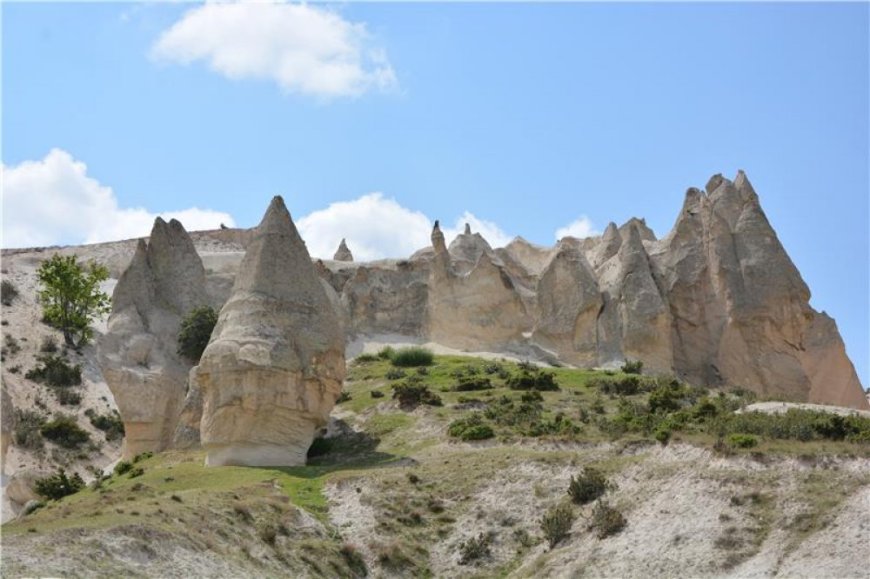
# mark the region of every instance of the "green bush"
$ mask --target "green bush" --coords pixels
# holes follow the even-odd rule
[[[405,410],[412,410],[421,404],[433,406],[441,406],[442,402],[439,396],[430,391],[428,386],[408,381],[393,385],[393,398],[398,400],[400,407]]]
[[[597,469],[590,467],[584,467],[583,471],[576,477],[572,476],[569,482],[568,493],[573,503],[581,505],[589,503],[603,496],[606,492],[615,488],[614,483],[609,483],[604,475]]]
[[[490,549],[491,537],[489,533],[481,533],[476,537],[472,537],[460,543],[459,548],[460,557],[459,564],[462,565],[476,564],[482,559],[490,557],[491,553]]]
[[[391,360],[396,350],[390,346],[385,346],[376,354],[377,358],[383,360]]]
[[[633,361],[627,360],[620,368],[623,373],[628,374],[641,374],[643,367],[643,362],[639,360]]]
[[[55,396],[59,403],[64,406],[76,406],[80,405],[82,398],[82,394],[66,388],[55,388],[52,389]]]
[[[494,437],[494,433],[491,427],[485,423],[482,416],[478,413],[473,413],[467,417],[455,420],[448,426],[448,435],[465,441],[480,440],[488,439]]]
[[[51,500],[58,500],[64,497],[75,493],[84,488],[85,484],[82,478],[75,472],[72,477],[68,477],[63,469],[59,469],[56,474],[45,478],[37,479],[35,483],[35,490],[39,495]]]
[[[14,300],[19,294],[17,287],[12,282],[7,279],[3,279],[0,283],[0,301],[3,305],[10,306]]]
[[[464,376],[459,378],[456,384],[453,388],[454,391],[461,392],[487,390],[493,388],[491,381],[488,377],[470,376]]]
[[[609,394],[627,396],[635,395],[641,391],[642,384],[640,378],[635,375],[630,375],[621,377],[597,377],[590,379],[587,383],[588,386],[598,388],[602,393]]]
[[[40,351],[44,353],[56,353],[58,350],[58,346],[57,342],[53,336],[48,335],[43,337],[40,348]]]
[[[548,542],[549,548],[552,549],[569,534],[575,518],[574,512],[570,504],[561,503],[550,508],[539,522],[545,538]]]
[[[79,348],[88,342],[94,333],[90,325],[93,318],[106,314],[111,310],[109,296],[100,290],[100,283],[108,279],[109,273],[107,268],[92,261],[85,265],[79,264],[75,256],[63,256],[56,254],[41,264],[37,273],[40,286],[39,299],[43,307],[43,320],[63,332],[65,342],[68,346]]]
[[[555,374],[552,372],[548,372],[535,368],[534,370],[522,369],[519,374],[512,375],[507,379],[506,383],[509,388],[513,390],[554,391],[559,390],[558,385],[555,380]]]
[[[756,436],[748,434],[742,434],[736,433],[728,436],[728,444],[735,448],[752,448],[758,445],[758,440]]]
[[[113,441],[123,437],[125,433],[123,423],[116,410],[112,413],[102,414],[98,414],[92,409],[87,409],[85,413],[92,425],[105,433],[105,437],[107,441]]]
[[[129,470],[128,478],[136,478],[143,475],[145,470],[141,467],[135,467]]]
[[[201,306],[194,309],[186,315],[182,321],[177,339],[177,353],[194,363],[198,363],[210,339],[213,330],[217,322],[218,316],[217,312],[210,306]]]
[[[376,390],[372,390],[371,393],[371,397],[374,398],[382,398],[385,396],[383,392]]]
[[[390,360],[393,365],[399,367],[409,367],[428,366],[433,364],[434,360],[434,354],[428,349],[420,347],[408,347],[406,348],[401,348],[393,352]]]
[[[40,383],[42,383],[54,388],[64,388],[82,384],[82,370],[80,365],[70,365],[64,357],[60,355],[56,355],[46,354],[46,355],[38,357],[39,365],[26,373],[25,377]]]
[[[148,459],[153,457],[155,454],[151,451],[145,451],[136,455],[135,455],[132,462],[137,463]]]
[[[51,421],[44,424],[40,429],[40,431],[43,437],[65,448],[76,448],[85,443],[90,441],[90,435],[84,430],[79,427],[74,416],[58,415]]]
[[[616,509],[612,507],[604,500],[599,500],[593,507],[591,515],[590,529],[595,531],[598,538],[602,539],[620,532],[626,526],[627,522],[624,516]]]
[[[120,476],[132,470],[133,466],[131,462],[121,460],[115,465],[114,469],[114,473]]]
[[[651,391],[648,402],[650,412],[673,412],[681,409],[684,405],[690,403],[690,391],[677,380],[672,380],[658,385]]]
[[[377,355],[371,354],[361,354],[355,358],[354,358],[353,362],[360,365],[378,361],[379,359]]]

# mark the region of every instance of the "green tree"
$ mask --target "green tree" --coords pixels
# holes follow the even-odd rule
[[[62,331],[67,345],[77,348],[85,344],[91,339],[93,332],[90,326],[91,320],[110,311],[110,297],[99,289],[99,284],[108,278],[108,269],[92,261],[85,265],[79,264],[75,256],[63,256],[56,254],[42,264],[37,273],[40,284],[39,299],[43,306],[43,314],[45,321]]]
[[[182,321],[178,339],[178,346],[177,353],[197,364],[209,342],[211,335],[218,318],[217,312],[209,306],[204,306],[193,309]]]

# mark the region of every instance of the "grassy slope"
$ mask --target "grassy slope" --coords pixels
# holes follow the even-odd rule
[[[536,521],[544,506],[563,499],[566,474],[591,463],[615,479],[642,468],[647,479],[667,482],[685,467],[650,463],[648,449],[660,448],[643,434],[626,434],[614,445],[589,416],[584,424],[581,410],[600,405],[608,416],[617,411],[617,398],[602,395],[586,383],[601,372],[554,368],[561,390],[543,393],[544,420],[561,413],[582,429],[566,446],[563,436],[530,440],[508,427],[498,427],[496,440],[470,444],[447,441],[446,428],[451,421],[473,411],[459,400],[520,397],[493,374],[493,391],[452,393],[456,373],[475,366],[483,376],[485,361],[456,356],[439,357],[422,380],[443,399],[444,406],[402,411],[391,398],[390,363],[384,360],[352,365],[346,389],[350,396],[335,412],[342,427],[329,452],[298,468],[204,468],[202,452],[167,452],[140,463],[146,472],[140,477],[115,476],[96,491],[91,488],[52,504],[19,521],[4,526],[4,573],[70,573],[74,575],[170,574],[179,559],[191,561],[192,569],[218,569],[207,561],[216,553],[226,572],[268,576],[277,574],[347,576],[360,569],[360,561],[347,546],[354,543],[370,568],[389,574],[467,574],[473,569],[489,577],[519,570],[531,557],[540,570],[558,559],[558,551],[542,553]],[[795,550],[807,536],[826,525],[854,488],[868,477],[820,469],[799,477],[789,500],[798,505],[787,548]],[[775,497],[770,493],[744,507],[755,521],[741,537],[724,537],[722,565],[735,565],[756,553],[776,522],[772,514]],[[866,454],[868,446],[841,442],[763,441],[756,449],[734,452],[758,460],[771,453],[803,456],[805,461],[822,454]],[[134,538],[155,533],[140,562],[114,555],[92,561],[93,547],[76,539],[79,528]],[[343,481],[356,490],[349,496],[370,514],[370,535],[355,517],[338,528],[330,515],[324,485],[341,486]],[[495,553],[482,568],[456,567],[455,557],[461,539],[478,530],[496,533]],[[749,470],[745,480],[716,483],[733,496],[739,488],[767,488],[770,472],[752,474]],[[628,480],[622,484],[627,490],[614,499],[629,517],[646,492]],[[518,488],[501,514],[487,497],[512,484]],[[675,436],[710,447],[715,441],[703,432]],[[817,491],[833,486],[842,490],[819,499]],[[516,372],[512,362],[502,366]],[[375,389],[385,396],[372,398]]]

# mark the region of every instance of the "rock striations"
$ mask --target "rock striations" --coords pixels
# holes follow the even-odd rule
[[[130,264],[115,287],[111,314],[108,321],[108,332],[98,340],[98,358],[106,381],[116,400],[126,431],[123,457],[130,458],[141,452],[163,450],[171,445],[181,407],[185,397],[188,374],[191,364],[176,353],[177,336],[182,318],[194,308],[210,303],[206,291],[206,274],[192,241],[180,222],[173,219],[168,223],[157,217],[148,242],[140,240]]]
[[[281,198],[277,196],[272,202],[245,254],[230,297],[222,309],[210,342],[193,374],[202,396],[201,442],[207,453],[207,465],[302,465],[316,430],[323,426],[340,393],[345,373],[344,335],[317,272]]]
[[[207,288],[217,273],[207,276],[189,238],[179,223],[157,220],[149,244],[142,241],[116,289],[108,334],[99,341],[100,360],[127,429],[126,455],[201,442],[208,452],[208,464],[301,465],[316,430],[323,425],[342,388],[345,340],[371,336],[400,336],[466,350],[504,352],[585,367],[615,367],[630,359],[643,361],[646,372],[672,373],[693,384],[747,389],[779,399],[865,408],[869,406],[833,319],[809,307],[809,290],[772,229],[745,174],[740,172],[733,181],[716,174],[703,190],[690,188],[672,230],[659,240],[640,218],[608,226],[602,235],[583,239],[565,237],[552,248],[536,246],[520,238],[497,250],[469,227],[449,244],[436,221],[430,245],[406,259],[355,264],[343,241],[333,261],[313,263],[280,198],[274,200],[259,227],[252,230],[233,286],[199,366],[193,369],[174,353],[180,317],[195,306],[208,303]]]

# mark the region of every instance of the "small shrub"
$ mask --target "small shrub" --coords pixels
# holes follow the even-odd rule
[[[561,503],[550,508],[544,515],[540,522],[540,526],[551,550],[553,548],[569,534],[575,517],[574,512],[570,504]]]
[[[482,416],[478,413],[474,413],[467,417],[455,420],[448,426],[448,435],[466,441],[489,439],[495,436],[491,427],[484,422]]]
[[[619,377],[610,377],[594,378],[587,382],[588,385],[599,389],[602,393],[623,396],[629,396],[637,394],[641,389],[641,381],[638,376],[634,375]]]
[[[400,383],[393,386],[393,398],[398,400],[400,407],[406,410],[412,410],[422,404],[433,406],[441,406],[442,402],[439,396],[431,392],[428,386],[420,384],[414,384],[406,381],[405,383]]]
[[[15,409],[15,427],[13,433],[13,440],[16,446],[32,450],[36,450],[43,447],[43,438],[40,431],[45,422],[45,418],[40,414],[36,412],[27,410]]]
[[[731,447],[738,448],[752,448],[758,445],[758,440],[756,436],[749,434],[742,434],[736,433],[728,436],[728,443]]]
[[[360,365],[378,361],[378,356],[373,354],[361,354],[353,360],[354,364],[358,364]]]
[[[572,476],[569,483],[568,493],[573,503],[581,505],[589,503],[603,496],[607,491],[615,489],[615,485],[607,481],[606,477],[597,469],[590,467],[584,467],[583,471],[576,477]]]
[[[372,392],[371,390],[371,397],[374,398],[382,398],[386,395],[382,392],[377,390],[373,390]]]
[[[60,404],[66,406],[76,406],[80,405],[82,398],[82,394],[66,388],[53,388],[53,393]]]
[[[501,363],[495,362],[490,362],[492,363],[487,363],[483,366],[483,370],[485,374],[490,375],[497,375],[504,369]]]
[[[29,371],[25,376],[27,378],[54,388],[62,388],[80,385],[82,382],[82,370],[80,365],[71,366],[63,356],[47,354],[38,358],[40,365]]]
[[[643,367],[643,362],[639,360],[633,361],[627,360],[620,368],[623,373],[628,374],[641,374]]]
[[[11,306],[14,299],[18,297],[19,293],[18,289],[12,282],[7,279],[3,279],[0,283],[0,302],[6,306]]]
[[[120,476],[127,473],[132,470],[133,466],[131,462],[121,460],[115,465],[114,469],[114,473]]]
[[[182,498],[178,495],[177,494],[173,494],[170,498],[174,501],[180,503],[184,502],[183,501]]]
[[[491,553],[490,549],[491,537],[489,533],[480,533],[476,538],[472,537],[460,543],[459,548],[460,557],[459,564],[462,565],[476,564],[482,559],[490,557]]]
[[[21,348],[19,343],[17,339],[10,334],[4,334],[4,345],[3,349],[4,353],[13,356],[20,352]]]
[[[40,351],[44,353],[56,353],[58,350],[58,345],[56,340],[52,335],[48,335],[43,337],[40,348]]]
[[[507,386],[513,390],[559,391],[558,385],[555,380],[555,374],[552,372],[547,372],[536,368],[532,371],[524,369],[518,374],[510,376],[506,381]]]
[[[339,395],[336,401],[337,405],[338,404],[349,401],[353,398],[349,392],[343,390]]]
[[[275,545],[278,532],[278,527],[275,525],[269,522],[258,525],[257,531],[259,538],[264,542],[270,545]]]
[[[92,409],[88,409],[85,413],[92,425],[96,428],[104,432],[107,441],[113,441],[122,438],[125,433],[123,423],[116,411],[111,414],[98,414]]]
[[[420,366],[415,369],[417,375],[422,376],[428,376],[429,374],[429,369],[425,366]]]
[[[13,374],[17,374],[20,372],[21,368],[20,364],[15,366],[9,367],[9,372]]]
[[[350,544],[346,543],[341,547],[339,552],[351,572],[353,577],[366,577],[368,574],[368,570],[364,558],[356,547]]]
[[[434,354],[428,349],[420,347],[409,347],[396,350],[390,358],[391,363],[395,366],[400,367],[407,367],[428,366],[433,364],[434,360]]]
[[[39,495],[51,500],[58,500],[64,497],[75,493],[84,488],[85,484],[82,478],[75,472],[72,477],[68,477],[63,469],[59,469],[56,474],[45,478],[37,479],[35,483],[35,490]]]
[[[376,355],[378,359],[385,360],[391,360],[396,350],[390,346],[386,346],[379,351]]]
[[[217,312],[210,306],[203,306],[194,309],[186,315],[182,321],[177,339],[177,353],[194,363],[198,363],[210,339],[213,330],[217,322],[218,316]]]
[[[662,425],[655,430],[654,434],[654,438],[663,445],[667,445],[671,437],[671,431],[666,426]]]
[[[464,376],[459,378],[456,384],[453,388],[454,391],[461,392],[473,391],[488,390],[493,388],[491,381],[488,377],[471,376]]]
[[[136,478],[143,475],[145,470],[141,467],[134,467],[129,471],[128,478]]]
[[[606,501],[600,500],[593,507],[591,515],[590,529],[595,531],[598,538],[602,539],[620,532],[625,526],[627,522],[622,513],[611,507]]]
[[[154,453],[150,451],[145,451],[138,454],[133,458],[132,462],[137,463],[148,459],[153,457]]]
[[[403,369],[399,368],[390,368],[385,375],[386,379],[391,380],[397,380],[402,379],[406,377],[406,373]]]
[[[44,424],[40,429],[40,431],[43,437],[65,448],[76,448],[90,440],[90,435],[84,430],[79,427],[75,418],[71,416],[58,415],[51,421]]]

